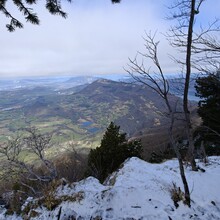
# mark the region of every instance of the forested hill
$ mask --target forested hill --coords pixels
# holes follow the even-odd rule
[[[78,96],[82,96],[86,97],[89,103],[86,107],[90,110],[94,121],[98,121],[105,126],[106,125],[102,123],[106,121],[115,121],[119,125],[120,125],[123,130],[131,135],[140,130],[147,127],[154,127],[158,125],[163,119],[161,113],[165,112],[166,110],[163,100],[158,95],[158,94],[148,87],[144,87],[140,85],[129,84],[102,79],[94,82],[75,95]]]
[[[20,128],[27,126],[35,126],[44,132],[50,132],[54,134],[57,139],[59,136],[61,142],[68,139],[71,136],[78,140],[85,140],[96,139],[102,135],[108,124],[112,121],[121,126],[122,130],[132,136],[137,133],[141,133],[143,129],[156,128],[163,124],[166,120],[163,114],[166,110],[163,100],[152,89],[138,85],[119,82],[104,79],[100,79],[88,85],[59,90],[55,88],[43,86],[41,87],[25,88],[1,92],[0,105],[1,116],[0,120],[2,127],[0,139]],[[171,95],[171,99],[177,100],[177,96]]]

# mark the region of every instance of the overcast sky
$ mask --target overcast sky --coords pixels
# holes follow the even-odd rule
[[[161,41],[159,54],[162,66],[167,73],[177,73],[178,67],[169,60],[168,54],[177,55],[159,32],[165,32],[169,29],[170,22],[164,19],[169,14],[167,7],[173,0],[122,0],[121,4],[116,4],[112,5],[110,0],[74,0],[72,4],[67,3],[63,1],[63,9],[68,12],[68,18],[64,19],[60,17],[50,15],[44,7],[42,1],[35,9],[39,16],[41,21],[40,26],[27,24],[13,6],[9,3],[7,7],[14,15],[22,20],[24,24],[24,29],[18,29],[12,33],[7,32],[5,25],[7,20],[0,13],[0,40],[1,44],[0,55],[0,77],[19,76],[54,75],[81,75],[114,74],[125,73],[124,68],[128,62],[128,57],[132,58],[136,55],[136,51],[144,51],[144,42],[142,38],[145,32],[154,31],[158,32],[158,37]],[[206,21],[219,14],[220,0],[207,0],[202,9],[203,14],[199,17],[201,21]]]

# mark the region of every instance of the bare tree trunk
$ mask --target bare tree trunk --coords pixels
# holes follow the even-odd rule
[[[202,140],[200,148],[201,148],[203,158],[202,158],[204,163],[206,163],[204,164],[208,163],[208,159],[206,153],[204,145],[204,141]]]
[[[185,54],[185,58],[184,60],[173,57],[174,60],[182,66],[182,65],[186,67],[185,78],[183,100],[183,109],[185,117],[185,125],[186,133],[189,145],[187,156],[191,164],[192,170],[196,171],[197,169],[195,160],[194,155],[194,148],[193,131],[192,126],[191,117],[188,105],[188,97],[189,87],[191,76],[191,72],[192,68],[203,71],[208,67],[213,65],[215,66],[219,64],[219,57],[220,45],[216,39],[215,35],[220,31],[220,26],[216,23],[218,23],[218,18],[212,23],[208,25],[205,29],[201,26],[199,32],[194,33],[195,16],[200,13],[200,8],[205,0],[175,0],[173,6],[169,9],[173,10],[171,18],[177,21],[175,25],[170,29],[170,33],[167,35],[170,43],[173,47],[177,48],[180,52]]]
[[[169,82],[165,79],[164,74],[159,62],[157,55],[157,47],[159,43],[154,40],[155,35],[148,34],[145,39],[146,47],[148,54],[140,54],[144,57],[151,60],[157,68],[159,73],[155,77],[148,72],[143,65],[144,64],[139,64],[136,58],[133,60],[129,59],[130,63],[129,68],[131,69],[127,71],[132,77],[135,81],[147,86],[152,89],[164,100],[167,110],[166,116],[170,119],[170,125],[168,133],[171,146],[175,152],[178,160],[179,164],[180,173],[184,188],[185,199],[185,203],[190,207],[190,195],[187,181],[184,170],[183,161],[180,152],[173,135],[173,129],[175,120],[177,120],[176,116],[181,112],[177,112],[177,106],[172,106],[169,97]],[[139,75],[135,75],[136,72]]]
[[[192,52],[191,51],[192,45],[192,41],[193,27],[196,9],[195,8],[195,1],[197,0],[191,0],[191,7],[189,24],[188,29],[187,42],[186,61],[186,74],[184,88],[183,108],[184,110],[186,125],[186,132],[189,144],[188,149],[187,155],[190,161],[193,172],[199,170],[197,169],[195,160],[194,155],[194,146],[192,126],[190,118],[190,112],[188,106],[188,95],[189,87],[191,72],[191,56]]]
[[[183,163],[182,157],[179,150],[177,145],[174,139],[173,134],[174,115],[172,113],[170,120],[171,118],[171,121],[169,131],[169,140],[171,145],[174,150],[178,160],[180,173],[182,181],[184,187],[185,199],[185,204],[189,206],[190,207],[191,205],[190,194],[188,185],[187,180],[185,174]]]

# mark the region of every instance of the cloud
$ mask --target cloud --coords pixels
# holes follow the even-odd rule
[[[21,75],[26,76],[36,75],[77,74],[101,74],[124,73],[123,68],[128,61],[128,57],[134,57],[137,51],[143,51],[144,49],[142,37],[145,31],[155,30],[159,33],[164,32],[168,29],[168,21],[164,20],[166,13],[165,6],[154,0],[125,0],[120,4],[116,4],[112,5],[110,0],[75,0],[72,4],[64,3],[64,8],[68,13],[68,17],[66,20],[60,17],[53,16],[47,13],[43,5],[38,5],[36,9],[41,19],[41,26],[35,26],[25,23],[24,29],[17,30],[13,33],[8,33],[1,23],[1,31],[0,40],[2,44],[0,54],[0,72],[1,76],[17,76]],[[176,67],[172,63],[166,54],[173,53],[172,49],[164,39],[163,35],[159,34],[161,51],[159,55],[166,72],[177,71]]]

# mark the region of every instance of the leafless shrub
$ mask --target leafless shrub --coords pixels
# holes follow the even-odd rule
[[[51,135],[45,134],[40,134],[38,130],[34,128],[29,128],[21,135],[17,135],[17,137],[8,140],[6,144],[0,148],[0,152],[2,159],[1,164],[1,168],[0,179],[2,183],[6,190],[5,192],[11,193],[9,205],[10,210],[17,212],[20,212],[21,205],[24,200],[29,196],[38,196],[42,194],[42,189],[53,180],[57,178],[57,172],[55,167],[52,161],[48,160],[45,155],[45,151],[50,145]],[[26,160],[31,156],[32,161]],[[12,183],[6,186],[6,182]],[[12,201],[17,200],[14,202]]]
[[[46,134],[42,134],[35,128],[29,128],[24,130],[23,134],[9,140],[4,146],[0,146],[0,152],[2,160],[1,162],[0,185],[0,193],[5,195],[9,209],[8,210],[8,214],[13,214],[13,212],[20,213],[21,211],[21,206],[27,197],[31,196],[38,197],[44,196],[44,200],[45,206],[49,209],[54,209],[52,208],[60,202],[54,198],[54,192],[56,187],[61,184],[62,186],[60,179],[65,179],[65,183],[82,180],[87,166],[87,155],[78,151],[75,147],[71,145],[67,148],[70,150],[52,159],[48,160],[46,156],[46,152],[49,147],[51,147],[51,135]]]
[[[169,190],[171,197],[171,198],[173,201],[176,208],[180,207],[179,206],[178,202],[183,201],[184,203],[185,199],[185,196],[183,192],[181,191],[180,187],[177,187],[176,182],[175,184],[173,181],[172,186]]]
[[[57,170],[58,179],[63,178],[64,178],[70,182],[73,182],[81,180],[84,176],[87,166],[87,155],[79,152],[77,151],[73,151],[75,152],[67,152],[57,157],[53,160]]]

